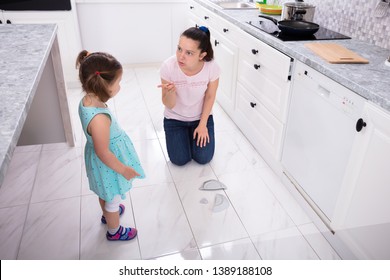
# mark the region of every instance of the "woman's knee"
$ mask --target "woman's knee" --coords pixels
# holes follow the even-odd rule
[[[175,165],[179,166],[183,166],[192,160],[190,159],[176,159],[170,158],[171,163],[173,163]]]
[[[194,160],[195,161],[199,164],[204,165],[208,163],[212,160],[212,157],[207,157],[209,158],[203,157],[198,157],[200,158],[195,157]]]

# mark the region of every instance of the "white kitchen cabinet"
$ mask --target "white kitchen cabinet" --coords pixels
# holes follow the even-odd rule
[[[249,91],[247,89],[241,82],[238,82],[236,89],[237,99],[236,110],[234,114],[234,120],[248,139],[259,152],[264,155],[266,160],[271,160],[267,157],[271,157],[273,160],[279,156],[283,129],[283,124]]]
[[[214,54],[215,59],[221,69],[219,84],[217,95],[217,101],[229,115],[233,114],[235,106],[235,90],[237,74],[238,48],[235,43],[236,34],[240,30],[229,22],[194,2],[190,1],[189,5],[190,15],[190,25],[195,26],[203,25],[209,28],[211,35],[211,42],[213,46]]]
[[[129,2],[121,1],[77,1],[77,9],[83,48],[93,51],[105,51],[111,53],[116,57],[124,64],[153,63],[160,63],[175,53],[178,40],[181,32],[188,27],[187,7],[186,3],[171,3],[159,1],[152,2],[134,1]]]
[[[367,101],[362,118],[366,125],[355,137],[355,141],[352,147],[352,153],[346,173],[342,192],[339,200],[333,225],[336,229],[336,233],[343,239],[360,259],[390,259],[390,205],[389,201],[390,195],[390,174],[389,170],[390,162],[390,114]]]
[[[81,45],[77,20],[77,19],[73,10],[71,11],[3,11],[3,23],[14,24],[57,24],[58,28],[58,39],[64,73],[66,83],[72,86],[79,83],[78,80],[78,73],[75,67],[75,62],[78,54],[81,49]]]
[[[249,91],[260,102],[279,120],[283,123],[285,123],[287,112],[287,105],[290,87],[290,69],[292,65],[292,59],[268,45],[264,43],[252,36],[242,31],[237,41],[240,47],[238,70],[238,79]]]
[[[271,167],[276,171],[280,171],[280,161],[282,146],[282,139],[287,113],[287,107],[289,98],[290,84],[290,70],[292,66],[292,59],[268,45],[248,34],[241,31],[237,40],[239,48],[239,57],[237,79],[237,88],[236,95],[237,105],[236,110],[232,117],[237,124],[246,136]]]

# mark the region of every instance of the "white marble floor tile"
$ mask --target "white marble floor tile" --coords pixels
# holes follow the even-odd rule
[[[299,231],[295,226],[290,228],[279,231],[267,233],[256,237],[251,237],[260,255],[263,260],[303,260],[318,259],[318,257],[312,248]]]
[[[32,203],[57,199],[79,196],[81,193],[81,148],[70,148],[64,149],[42,151],[32,195],[31,201]]]
[[[174,182],[178,183],[179,182],[192,180],[200,180],[204,181],[212,179],[217,179],[212,169],[209,164],[202,165],[195,162],[196,161],[192,161],[187,164],[183,166],[179,166],[175,165],[168,161],[168,165],[172,175]]]
[[[288,228],[295,225],[274,196],[268,189],[262,180],[256,175],[256,171],[245,171],[226,174],[219,177],[220,181],[224,183],[227,187],[226,193],[250,236],[252,236],[274,231]]]
[[[142,259],[146,259],[155,258],[162,255],[177,253],[196,248],[196,244],[181,203],[178,195],[176,189],[173,184],[160,184],[158,185],[153,185],[140,188],[134,188],[130,191],[134,211],[135,219],[138,231],[138,237],[140,245]]]
[[[18,251],[22,236],[24,224],[27,216],[28,205],[19,206],[0,209],[0,260],[13,260],[17,258]]]
[[[298,228],[308,242],[315,251],[319,257],[320,259],[327,260],[340,260],[340,257],[330,245],[323,235],[321,233],[313,223],[298,226]]]
[[[215,153],[213,158],[210,164],[214,171],[217,176],[227,173],[242,171],[246,170],[251,167],[251,165],[232,138],[229,132],[221,131],[215,131],[215,139],[216,144]]]
[[[257,170],[257,173],[266,184],[271,192],[275,195],[279,202],[282,206],[288,213],[296,225],[306,224],[312,222],[309,217],[281,181],[276,175],[270,168],[262,168]]]
[[[207,260],[259,260],[260,257],[255,247],[252,242],[248,237],[244,239],[238,240],[224,243],[216,245],[203,248],[199,249],[202,256],[202,259]]]
[[[213,107],[213,115],[215,127],[215,131],[226,131],[230,132],[235,131],[239,131],[239,129],[236,125],[217,102],[216,101]]]
[[[160,143],[158,139],[152,139],[154,140],[135,141],[133,142],[142,166],[145,172],[146,178],[139,180],[135,180],[133,186],[137,187],[142,186],[152,185],[172,182],[173,180],[161,147]]]
[[[34,183],[36,176],[40,154],[40,149],[34,152],[20,152],[14,153],[9,166],[5,177],[3,183],[0,188],[0,208],[24,204],[28,204],[31,198]],[[37,146],[41,147],[40,145]]]
[[[18,259],[33,259],[44,260],[48,259],[65,260],[70,260],[79,259],[80,213],[80,197],[72,198],[32,204],[30,205],[28,213],[18,256]]]
[[[119,124],[126,132],[133,141],[140,140],[153,139],[157,138],[150,116],[139,89],[137,89],[138,93],[137,95],[136,93],[132,96],[127,96],[122,94],[118,94],[115,98],[118,122]]]
[[[89,195],[87,196],[83,196],[81,202],[81,234],[80,259],[89,260],[133,259],[140,259],[140,252],[137,238],[129,241],[120,241],[116,242],[107,240],[106,237],[107,226],[101,223],[100,219],[101,219],[102,212],[97,195]],[[135,225],[131,202],[128,194],[127,198],[121,202],[126,207],[124,213],[120,218],[120,224],[126,227],[135,227]]]
[[[240,150],[253,168],[256,169],[263,168],[268,166],[264,159],[260,156],[253,146],[241,132],[242,131],[234,130],[229,132],[230,135],[235,144],[239,147]]]
[[[16,153],[35,152],[40,152],[42,148],[42,145],[26,145],[24,146],[16,146],[14,151],[14,155]]]
[[[199,179],[185,182],[176,183],[177,188],[184,208],[196,240],[198,247],[203,247],[248,237],[248,235],[237,214],[231,205],[225,210],[217,212],[213,211],[216,194],[225,195],[224,191],[220,190],[211,191],[199,190],[204,181]]]

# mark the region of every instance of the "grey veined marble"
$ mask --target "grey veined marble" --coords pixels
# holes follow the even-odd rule
[[[51,49],[58,27],[54,24],[31,24],[27,25],[21,24],[0,25],[0,165],[0,187],[22,129],[23,125],[32,102],[33,98]]]

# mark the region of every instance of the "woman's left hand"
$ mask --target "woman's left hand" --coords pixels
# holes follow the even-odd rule
[[[203,126],[199,125],[195,130],[193,135],[193,139],[196,139],[196,142],[197,146],[204,147],[210,142],[207,126]]]

